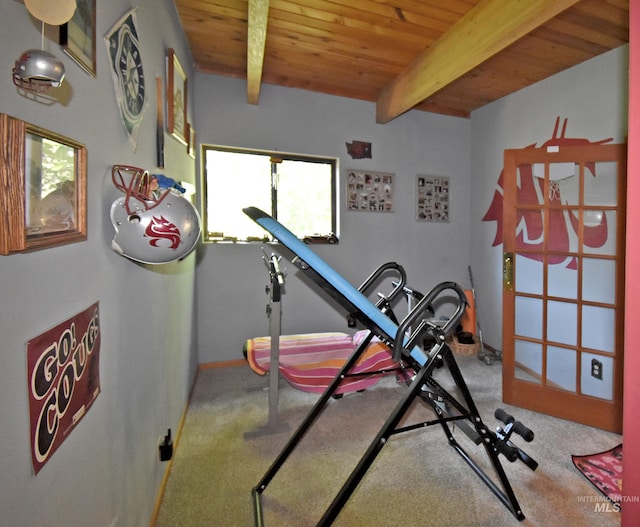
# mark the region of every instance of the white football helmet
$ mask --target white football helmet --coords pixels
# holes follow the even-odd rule
[[[195,207],[175,189],[154,189],[153,178],[148,172],[136,167],[121,165],[113,165],[112,178],[116,187],[125,192],[125,196],[117,198],[111,206],[110,217],[116,233],[112,241],[112,248],[120,254],[134,261],[149,264],[162,264],[185,258],[195,247],[201,234],[201,223],[199,215]],[[126,175],[130,175],[129,183],[125,182]]]

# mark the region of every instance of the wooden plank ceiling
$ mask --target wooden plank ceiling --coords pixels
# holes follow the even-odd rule
[[[259,105],[260,86],[266,83],[375,102],[377,122],[384,123],[411,109],[415,109],[468,118],[472,111],[500,98],[628,42],[629,26],[629,0],[174,0],[192,52],[196,71],[247,79],[247,102]]]

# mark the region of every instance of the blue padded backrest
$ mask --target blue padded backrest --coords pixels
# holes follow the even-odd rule
[[[303,242],[284,226],[271,216],[256,207],[248,207],[242,211],[302,260],[341,294],[390,337],[394,339],[399,328],[390,318],[380,311],[368,298],[324,261]],[[415,348],[410,355],[422,365],[426,362],[426,356],[422,350]]]

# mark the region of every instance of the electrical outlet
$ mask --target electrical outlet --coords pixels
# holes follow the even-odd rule
[[[603,376],[602,368],[603,366],[602,362],[601,362],[594,358],[591,362],[591,376],[597,379],[602,380]]]
[[[173,443],[171,439],[171,429],[168,429],[167,434],[161,440],[159,445],[159,449],[160,461],[168,461],[172,458],[173,452]]]

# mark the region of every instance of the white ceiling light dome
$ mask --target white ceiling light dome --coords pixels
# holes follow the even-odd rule
[[[50,25],[61,25],[66,23],[73,17],[76,7],[76,0],[24,0],[25,6],[31,15],[43,22]]]

